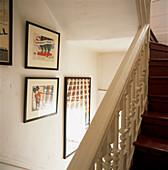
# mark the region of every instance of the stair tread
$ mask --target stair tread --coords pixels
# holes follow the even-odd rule
[[[168,46],[168,45],[158,42],[154,42],[150,41],[150,43],[149,41],[150,45],[156,45],[163,46],[167,48]]]
[[[158,112],[144,112],[146,113],[141,116],[143,117],[155,119],[158,119],[168,121],[168,113]]]
[[[168,61],[168,58],[150,58],[150,61]]]
[[[168,52],[168,47],[167,49],[168,46],[165,44],[153,42],[150,42],[150,49],[153,50],[161,51]]]
[[[155,97],[168,98],[168,95],[164,95],[154,94],[148,94],[149,97]]]
[[[166,139],[150,136],[140,134],[137,140],[137,141],[134,142],[134,145],[137,146],[150,149],[157,151],[163,152],[167,154],[168,154],[168,139]]]
[[[168,76],[149,76],[149,79],[168,79]]]

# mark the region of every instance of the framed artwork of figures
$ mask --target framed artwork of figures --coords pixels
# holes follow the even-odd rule
[[[26,24],[26,51],[25,68],[41,69],[58,70],[59,68],[59,55],[60,37],[60,33],[57,32],[49,29],[27,21]]]
[[[25,80],[25,96],[24,115],[24,122],[27,122],[41,118],[51,115],[52,115],[57,113],[58,93],[59,79],[57,78],[37,77],[26,77]]]
[[[91,84],[91,78],[89,77],[65,77],[65,84],[64,89],[65,87],[64,100],[64,156],[63,154],[64,159],[71,155],[78,147],[85,133],[89,126],[90,122],[90,104]]]
[[[0,0],[0,64],[3,65],[12,65],[12,25],[13,7],[13,1],[11,0]]]

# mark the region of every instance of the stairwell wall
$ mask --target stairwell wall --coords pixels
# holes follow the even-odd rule
[[[109,86],[113,79],[120,65],[123,60],[126,53],[126,51],[113,51],[115,52],[101,53],[99,54],[98,59],[98,101],[98,107],[101,102],[105,94],[109,87]]]
[[[64,76],[90,76],[92,79],[91,90],[91,118],[93,117],[97,107],[97,68],[98,62],[97,53],[68,44],[63,34],[56,21],[46,7],[42,0],[23,0],[25,1],[18,0],[14,1],[13,30],[13,66],[0,66],[0,141],[0,170],[14,170],[19,168],[2,164],[2,162],[20,167],[23,167],[20,169],[46,170],[65,170],[71,158],[71,157],[65,160],[63,158],[63,116],[64,112],[63,108],[64,84]],[[25,53],[25,27],[26,19],[30,21],[56,31],[60,32],[61,36],[60,52],[59,71],[24,69]],[[60,80],[59,85],[58,114],[27,123],[23,123],[24,92],[24,82],[26,76],[33,77],[58,77]]]

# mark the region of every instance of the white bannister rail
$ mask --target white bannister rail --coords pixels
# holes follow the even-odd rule
[[[137,137],[141,121],[141,116],[144,112],[147,104],[148,65],[149,55],[149,42],[149,24],[147,23],[149,14],[146,11],[144,14],[145,18],[141,24],[143,24],[138,30],[133,41],[110,86],[106,93],[104,98],[97,111],[95,116],[82,141],[74,156],[67,169],[71,170],[129,170],[134,150],[133,143]],[[119,128],[119,121],[122,124]],[[149,8],[149,4],[147,4],[148,8],[146,10]],[[146,24],[144,25],[144,20]],[[145,4],[145,1],[142,3]]]

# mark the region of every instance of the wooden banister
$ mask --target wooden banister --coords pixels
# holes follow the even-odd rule
[[[146,108],[147,103],[148,83],[148,71],[149,49],[149,30],[148,17],[150,16],[148,13],[149,3],[150,1],[146,0],[140,5],[142,8],[145,3],[146,9],[144,15],[140,16],[146,19],[144,19],[135,36],[133,41],[124,58],[101,103],[90,126],[87,131],[81,143],[74,156],[67,169],[70,170],[112,170],[110,169],[119,170],[129,170],[134,150],[133,143],[137,137],[141,121],[141,116],[144,112]],[[141,9],[141,10],[143,14],[143,10]],[[121,124],[121,127],[118,125]]]
[[[142,69],[138,66],[138,62],[143,61],[148,63],[148,56],[146,51],[149,26],[150,25],[146,25],[138,31],[126,55],[105,96],[97,111],[96,115],[93,120],[81,143],[74,156],[67,170],[89,170],[91,165],[97,160],[103,159],[104,155],[102,152],[104,145],[107,141],[106,140],[108,132],[111,127],[109,126],[115,126],[111,132],[114,140],[110,139],[114,142],[108,144],[108,146],[113,143],[114,147],[110,149],[114,155],[113,162],[114,160],[114,166],[118,167],[119,154],[120,150],[118,148],[119,143],[118,140],[119,131],[118,126],[118,113],[123,110],[122,119],[122,128],[120,131],[123,137],[122,142],[124,148],[129,144],[125,144],[126,136],[129,132],[131,134],[131,138],[129,142],[132,143],[135,139],[138,132],[133,130],[132,121],[135,117],[139,117],[137,111],[138,107],[141,107],[141,111],[140,116],[144,111],[144,106],[146,103],[147,95],[143,95],[147,89],[146,87],[145,89],[147,69],[146,67],[147,65],[145,62]],[[128,146],[130,155],[134,154],[133,153],[132,146]],[[129,98],[129,102],[121,99],[126,97]],[[121,102],[124,102],[124,110],[121,106]],[[143,106],[137,105],[137,102],[143,103]],[[109,153],[109,157],[104,160],[111,160]],[[137,76],[137,69],[139,74]],[[125,110],[125,108],[127,102],[127,106]],[[130,96],[128,97],[127,92]],[[127,128],[125,127],[127,123]],[[139,124],[139,121],[136,122]]]

